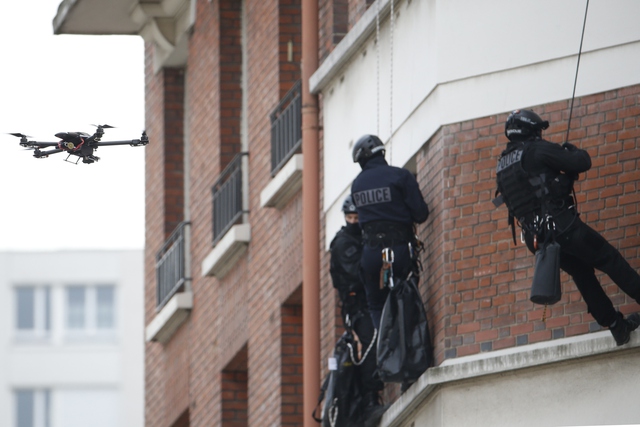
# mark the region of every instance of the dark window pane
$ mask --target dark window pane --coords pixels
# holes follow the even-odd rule
[[[45,331],[50,331],[51,328],[50,323],[51,312],[50,301],[50,289],[51,288],[48,287],[44,288],[44,299],[45,297],[44,305],[45,303],[44,312],[44,327]]]
[[[67,324],[70,329],[85,329],[85,287],[70,287],[67,289],[68,297],[68,309]]]
[[[96,296],[97,302],[97,319],[96,323],[98,329],[110,329],[114,328],[115,322],[115,315],[114,286],[101,286],[97,288]]]
[[[22,390],[16,391],[17,419],[17,427],[34,427],[34,392],[31,390]]]
[[[17,328],[21,330],[33,330],[35,327],[35,288],[29,287],[16,288],[17,302]]]

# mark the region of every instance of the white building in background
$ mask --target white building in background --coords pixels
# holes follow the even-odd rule
[[[141,250],[113,251],[81,251],[0,253],[0,407],[0,427],[142,427],[144,423],[143,358],[143,255]]]

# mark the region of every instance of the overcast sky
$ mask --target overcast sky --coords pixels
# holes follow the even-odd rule
[[[63,152],[44,159],[38,159],[18,145],[19,139],[6,133],[18,132],[31,136],[30,140],[57,142],[54,133],[72,131],[94,132],[93,124],[109,124],[118,128],[106,130],[103,141],[139,138],[144,126],[144,103],[143,42],[140,36],[99,36],[53,35],[52,22],[61,0],[0,1],[0,16],[4,17],[0,30],[0,52],[2,64],[0,78],[0,250],[117,249],[136,249],[144,246],[144,151],[153,146],[153,141],[145,148],[122,146],[100,148],[95,153],[102,160],[92,164],[74,164],[63,161],[67,157]]]

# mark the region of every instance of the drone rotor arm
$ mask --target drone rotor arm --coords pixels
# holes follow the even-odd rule
[[[139,139],[134,139],[136,140],[117,141],[113,141],[99,142],[92,145],[96,147],[105,146],[128,145],[133,146],[146,145],[147,142],[143,141]]]
[[[46,151],[40,151],[40,150],[36,148],[36,150],[33,155],[34,157],[39,158],[45,158],[52,154],[60,153],[61,152],[66,151],[62,149],[54,149]]]

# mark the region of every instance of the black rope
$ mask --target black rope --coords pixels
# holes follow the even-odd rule
[[[579,68],[584,36],[586,25],[587,16],[589,4],[589,0],[586,0],[586,7],[585,12],[582,32],[579,50],[575,75],[573,91],[571,102],[566,135],[565,142],[568,142],[571,121],[576,89]]]

